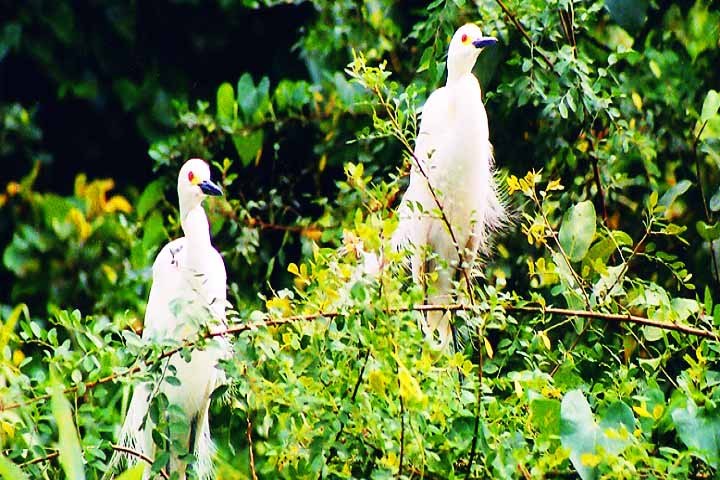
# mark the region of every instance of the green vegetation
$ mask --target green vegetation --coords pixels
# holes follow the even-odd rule
[[[132,61],[124,51],[154,27],[143,23],[140,3],[102,2],[83,12],[62,1],[41,15],[35,2],[12,6],[10,20],[0,28],[0,67],[13,56],[30,60],[51,77],[57,98],[121,105],[148,146],[154,180],[133,184],[134,178],[98,179],[73,171],[74,186],[42,188],[43,172],[57,161],[38,122],[38,105],[20,101],[0,103],[0,159],[23,170],[0,194],[0,231],[8,235],[1,259],[11,286],[3,291],[0,330],[0,478],[101,478],[110,457],[135,381],[160,377],[160,361],[172,349],[203,348],[204,338],[185,345],[145,344],[140,336],[153,259],[163,242],[180,234],[173,188],[179,166],[195,155],[211,161],[227,197],[206,202],[215,241],[227,264],[234,356],[224,366],[233,384],[213,401],[210,424],[218,446],[218,479],[288,478],[716,478],[720,469],[720,272],[720,94],[720,9],[707,1],[438,0],[410,8],[388,0],[295,2],[308,14],[295,46],[269,74],[246,73],[202,85],[203,98],[192,98],[193,79],[214,77],[176,68],[158,74],[161,59],[134,75],[124,75]],[[464,344],[458,353],[442,354],[429,349],[417,324],[424,296],[387,242],[398,220],[392,215],[407,181],[419,110],[428,94],[444,82],[444,56],[453,30],[470,20],[501,41],[481,54],[475,71],[482,85],[496,160],[517,221],[498,237],[494,256],[477,268],[472,306],[451,305]],[[287,1],[180,2],[189,18],[207,11],[235,26],[243,15],[275,14]],[[156,404],[159,443],[171,448],[172,410]],[[378,277],[362,275],[362,250],[383,254],[387,262]],[[81,46],[108,50],[105,62],[84,63]],[[230,29],[201,32],[209,43],[221,41]],[[228,45],[229,61],[253,45]],[[169,454],[156,457],[153,470],[162,476]],[[81,36],[83,21],[103,26]],[[141,478],[137,468],[121,478]]]

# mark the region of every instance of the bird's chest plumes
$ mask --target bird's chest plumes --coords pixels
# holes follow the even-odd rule
[[[203,264],[198,257],[197,250],[189,249],[185,238],[183,241],[169,247],[170,255],[165,258],[156,267],[154,287],[157,298],[161,299],[157,308],[163,309],[166,313],[162,315],[165,319],[164,335],[179,339],[187,338],[197,332],[200,325],[205,323],[210,311],[208,283],[210,272],[206,271],[207,263]]]
[[[490,183],[490,168],[491,148],[488,137],[487,118],[477,90],[475,95],[452,95],[448,108],[447,120],[442,130],[435,137],[435,160],[429,176],[433,185],[446,199],[446,208],[451,213],[457,210],[460,215],[467,214],[466,210],[477,207],[479,196],[483,194],[484,187]]]

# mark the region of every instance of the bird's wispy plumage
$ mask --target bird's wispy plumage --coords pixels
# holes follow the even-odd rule
[[[493,172],[493,155],[486,112],[482,102],[480,85],[472,70],[478,55],[485,46],[495,43],[494,37],[484,37],[476,24],[466,24],[454,34],[449,47],[447,63],[448,76],[446,85],[434,91],[423,106],[420,127],[416,140],[413,165],[409,185],[398,210],[399,224],[393,238],[393,244],[396,249],[409,248],[412,274],[415,282],[423,282],[424,274],[434,271],[437,275],[426,282],[427,303],[442,304],[451,303],[453,282],[459,269],[469,269],[479,252],[488,252],[490,235],[504,223],[505,210],[499,198]],[[452,335],[449,312],[427,312],[425,332],[432,337],[437,332],[439,346],[443,348],[449,345]],[[433,191],[441,206],[457,242],[456,246],[439,210]],[[458,250],[463,258],[459,262]]]
[[[210,168],[201,159],[191,159],[184,164],[179,173],[178,184],[181,224],[185,236],[167,243],[157,256],[153,266],[153,280],[146,311],[143,335],[145,341],[172,340],[181,341],[195,337],[202,326],[206,326],[212,331],[217,331],[224,325],[226,301],[226,271],[222,257],[211,243],[209,225],[202,203],[206,195],[222,195],[222,190],[210,180]],[[210,434],[208,414],[211,392],[224,381],[224,373],[217,365],[219,360],[228,356],[230,351],[229,340],[221,337],[210,341],[205,349],[193,351],[190,361],[186,362],[178,353],[166,360],[163,377],[154,383],[147,382],[136,385],[120,435],[119,444],[154,460],[157,452],[152,437],[153,423],[147,414],[153,395],[162,391],[171,403],[180,407],[190,427],[182,442],[195,457],[193,466],[197,479],[208,480],[214,477],[212,459],[214,449]],[[170,473],[178,471],[181,479],[185,479],[188,466],[176,455],[172,455],[169,467]],[[116,455],[111,464],[110,472],[122,458],[132,465],[139,460],[136,456]],[[168,376],[174,376],[180,381],[179,385],[170,384],[164,379]],[[149,466],[143,478],[149,478]]]

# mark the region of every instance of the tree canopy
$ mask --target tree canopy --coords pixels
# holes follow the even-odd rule
[[[227,264],[233,356],[222,364],[231,383],[214,394],[210,423],[217,446],[217,478],[712,478],[720,467],[720,270],[720,69],[720,8],[710,1],[437,0],[430,2],[241,0],[138,2],[0,1],[0,157],[5,168],[0,203],[0,236],[3,240],[0,309],[0,479],[100,478],[107,467],[135,383],[161,380],[163,359],[207,346],[209,331],[185,343],[142,341],[141,333],[154,256],[167,240],[181,235],[175,190],[177,171],[188,157],[209,160],[227,195],[206,203],[214,242]],[[431,91],[444,84],[446,48],[455,29],[470,21],[500,41],[482,53],[473,71],[481,83],[499,177],[514,221],[496,236],[494,253],[476,264],[467,303],[430,306],[388,240],[397,224],[396,207],[407,184],[421,107]],[[456,352],[431,350],[416,320],[427,309],[452,310],[462,342]],[[166,479],[173,429],[188,428],[160,394],[150,408],[160,453],[147,467]],[[363,255],[370,252],[385,260],[378,276],[363,273]],[[121,478],[139,479],[144,462]]]

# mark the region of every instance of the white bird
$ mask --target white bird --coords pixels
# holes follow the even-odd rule
[[[181,224],[185,236],[167,243],[157,256],[153,266],[153,281],[146,310],[143,335],[144,340],[172,339],[178,341],[194,338],[202,325],[207,325],[210,331],[219,331],[225,323],[226,289],[226,271],[222,257],[211,243],[208,219],[201,203],[207,195],[222,195],[222,190],[211,181],[209,165],[200,159],[190,159],[181,168],[177,184]],[[186,416],[190,428],[181,441],[195,457],[194,468],[196,476],[202,480],[211,479],[214,475],[212,460],[214,448],[210,435],[208,415],[210,396],[214,389],[225,381],[224,372],[217,367],[218,361],[229,356],[230,346],[226,338],[220,337],[211,341],[204,350],[195,350],[188,363],[177,354],[166,360],[169,365],[158,385],[145,383],[136,385],[120,435],[120,445],[155,460],[156,450],[152,437],[153,423],[147,414],[152,395],[162,391],[171,403],[179,406]],[[176,455],[172,455],[167,473],[178,472],[180,480],[186,478],[187,464]],[[168,376],[175,376],[181,385],[172,385],[164,379]],[[123,456],[117,454],[111,462],[109,473]],[[130,465],[139,461],[138,456],[128,455],[126,459]],[[149,478],[151,468],[147,467],[143,478]]]
[[[409,185],[398,209],[399,224],[392,240],[395,249],[410,248],[410,261],[413,280],[421,285],[425,273],[436,272],[436,276],[428,276],[426,287],[426,300],[431,304],[446,304],[451,302],[453,281],[458,271],[468,273],[479,251],[485,254],[489,247],[489,235],[503,224],[505,217],[504,207],[499,198],[493,172],[493,154],[489,136],[487,115],[482,102],[480,84],[471,71],[482,48],[496,43],[496,38],[483,36],[479,27],[473,24],[466,24],[457,30],[450,43],[447,61],[447,84],[430,94],[422,109],[420,128],[416,141]],[[453,336],[449,312],[435,311],[426,313],[424,329],[427,336],[434,337],[436,331],[440,348],[446,348]],[[455,245],[430,189],[434,192],[450,225],[458,246]]]

